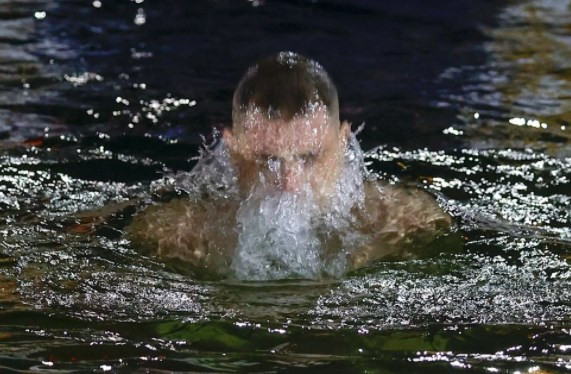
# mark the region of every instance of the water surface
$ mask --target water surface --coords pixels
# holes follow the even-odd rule
[[[19,1],[0,2],[0,367],[5,371],[52,370],[95,371],[149,369],[188,371],[240,371],[455,372],[564,372],[571,369],[571,212],[570,208],[571,132],[571,2],[558,0],[438,2],[402,1],[396,6],[376,2],[216,1]],[[289,48],[320,60],[339,85],[342,118],[366,126],[360,136],[370,169],[389,181],[416,184],[434,194],[457,219],[459,231],[439,241],[417,259],[381,262],[338,279],[315,281],[244,282],[199,281],[177,263],[163,263],[133,247],[120,231],[137,208],[157,198],[157,182],[167,173],[191,170],[203,135],[209,140],[212,126],[221,127],[230,120],[231,91],[246,67],[260,57]],[[137,199],[138,206],[122,210],[92,233],[80,232],[90,221],[77,213]]]

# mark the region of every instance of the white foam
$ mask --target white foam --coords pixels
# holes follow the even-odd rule
[[[270,194],[258,188],[245,200],[241,204],[237,214],[237,227],[239,231],[239,237],[231,267],[232,271],[237,278],[251,280],[261,280],[291,278],[314,278],[320,275],[322,264],[320,253],[321,244],[315,233],[312,221],[318,210],[313,198],[307,194],[284,192]]]

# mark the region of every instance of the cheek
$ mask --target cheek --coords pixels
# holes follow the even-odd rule
[[[329,158],[322,158],[324,159],[316,160],[310,167],[306,168],[306,169],[313,183],[318,184],[322,184],[330,182],[331,179],[334,174],[334,170],[336,166],[334,161]]]
[[[327,174],[324,170],[320,169],[313,169],[311,173],[308,176],[311,183],[314,188],[328,183],[328,179]]]
[[[247,182],[255,180],[259,172],[258,168],[255,162],[249,161],[242,159],[235,162],[235,167],[237,172],[239,181],[243,183],[243,182]]]
[[[276,172],[271,170],[268,166],[255,161],[242,161],[237,165],[238,179],[240,184],[244,187],[250,188],[250,187],[266,183],[271,183],[275,182],[277,176]]]
[[[343,161],[342,157],[340,157],[338,153],[331,151],[331,152],[324,154],[323,157],[318,160],[312,165],[311,170],[311,178],[313,183],[317,185],[327,185],[335,183],[336,179],[337,179],[340,172]]]
[[[329,149],[324,151],[322,155],[315,164],[315,169],[318,170],[324,174],[329,174],[333,172],[333,175],[335,170],[339,168],[341,160],[338,152],[334,149]]]

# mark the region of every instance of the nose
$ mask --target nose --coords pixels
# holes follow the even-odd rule
[[[291,192],[297,191],[300,187],[302,175],[301,174],[299,165],[295,162],[283,162],[280,172],[279,184],[280,188],[284,191]]]

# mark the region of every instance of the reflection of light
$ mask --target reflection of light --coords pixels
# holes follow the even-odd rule
[[[262,0],[248,0],[252,5],[253,7],[257,7],[261,5],[264,5],[264,1]]]
[[[38,11],[34,13],[35,18],[39,20],[41,20],[45,18],[46,16],[46,12],[44,11]]]
[[[146,20],[146,17],[143,8],[139,8],[135,17],[134,22],[137,25],[141,25],[145,24]]]
[[[150,52],[138,51],[133,48],[131,50],[131,57],[134,59],[149,58],[153,56],[154,55]]]
[[[127,106],[130,104],[128,100],[123,98],[119,96],[117,97],[116,98],[116,103],[120,103]]]
[[[287,331],[283,329],[268,329],[268,332],[272,333],[285,334]]]
[[[93,7],[97,8],[101,8],[102,4],[101,1],[97,0],[95,0],[95,2],[94,0],[92,4],[93,6]]]
[[[540,123],[540,121],[534,119],[530,119],[526,120],[525,118],[521,117],[516,117],[509,119],[508,123],[518,126],[522,126],[526,125],[530,127],[546,129],[549,126],[545,123]]]
[[[454,127],[450,127],[443,130],[444,135],[445,134],[449,134],[459,136],[459,135],[463,135],[463,131],[452,128]]]
[[[477,119],[478,119],[480,115],[478,115],[480,114],[476,112],[475,114],[474,112],[474,118]]]
[[[521,118],[515,117],[517,118],[511,118],[508,123],[519,126],[523,126],[525,123],[525,118]]]
[[[528,120],[527,122],[527,126],[533,127],[535,128],[539,128],[540,126],[540,122],[536,120]]]
[[[461,362],[457,360],[450,362],[450,365],[454,367],[465,368],[471,368],[471,366],[470,364],[466,364]]]
[[[74,86],[78,86],[83,85],[90,81],[103,81],[103,77],[98,74],[89,72],[83,72],[85,73],[69,75],[68,74],[64,74],[63,78],[68,82],[72,83]]]

